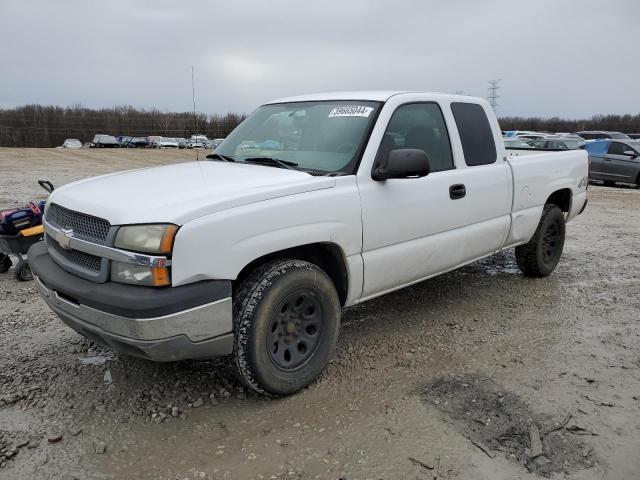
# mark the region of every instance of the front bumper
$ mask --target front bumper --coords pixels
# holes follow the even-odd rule
[[[29,250],[29,262],[39,293],[50,308],[69,326],[89,339],[123,353],[158,361],[172,361],[184,359],[209,358],[230,354],[233,349],[231,285],[229,281],[209,280],[179,287],[156,288],[127,285],[110,282],[100,284],[86,280],[66,272],[51,259],[45,245],[41,241]]]

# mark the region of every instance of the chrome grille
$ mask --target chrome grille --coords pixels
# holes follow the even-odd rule
[[[69,249],[69,250],[62,248],[55,239],[48,235],[47,236],[47,245],[62,257],[69,263],[73,265],[95,273],[99,273],[101,269],[101,265],[102,261],[101,257],[96,256],[76,250]]]
[[[46,210],[46,221],[55,227],[62,229],[72,229],[74,236],[80,237],[101,244],[106,244],[108,233],[111,227],[110,223],[107,220],[67,209],[56,204],[50,204]]]

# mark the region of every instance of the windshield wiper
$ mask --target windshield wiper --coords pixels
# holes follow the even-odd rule
[[[216,160],[221,160],[227,162],[235,162],[235,161],[232,157],[216,153],[212,153],[208,155],[207,154],[206,158]]]
[[[300,171],[300,169],[295,167],[298,167],[298,163],[293,162],[270,157],[254,157],[250,158],[244,159],[244,162],[251,163],[261,164],[270,166],[274,166],[293,170]]]

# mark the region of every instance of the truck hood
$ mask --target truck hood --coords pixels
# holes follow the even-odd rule
[[[275,198],[329,188],[335,186],[335,178],[314,176],[298,171],[255,165],[209,161],[176,164],[114,173],[74,182],[55,190],[50,197],[50,201],[69,209],[106,219],[113,225],[144,223],[172,223],[180,225],[199,217],[228,209]]]

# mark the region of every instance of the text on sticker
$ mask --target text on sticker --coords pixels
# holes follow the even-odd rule
[[[373,108],[367,106],[350,105],[346,106],[334,107],[330,112],[328,116],[329,118],[336,117],[368,117],[373,110]]]

